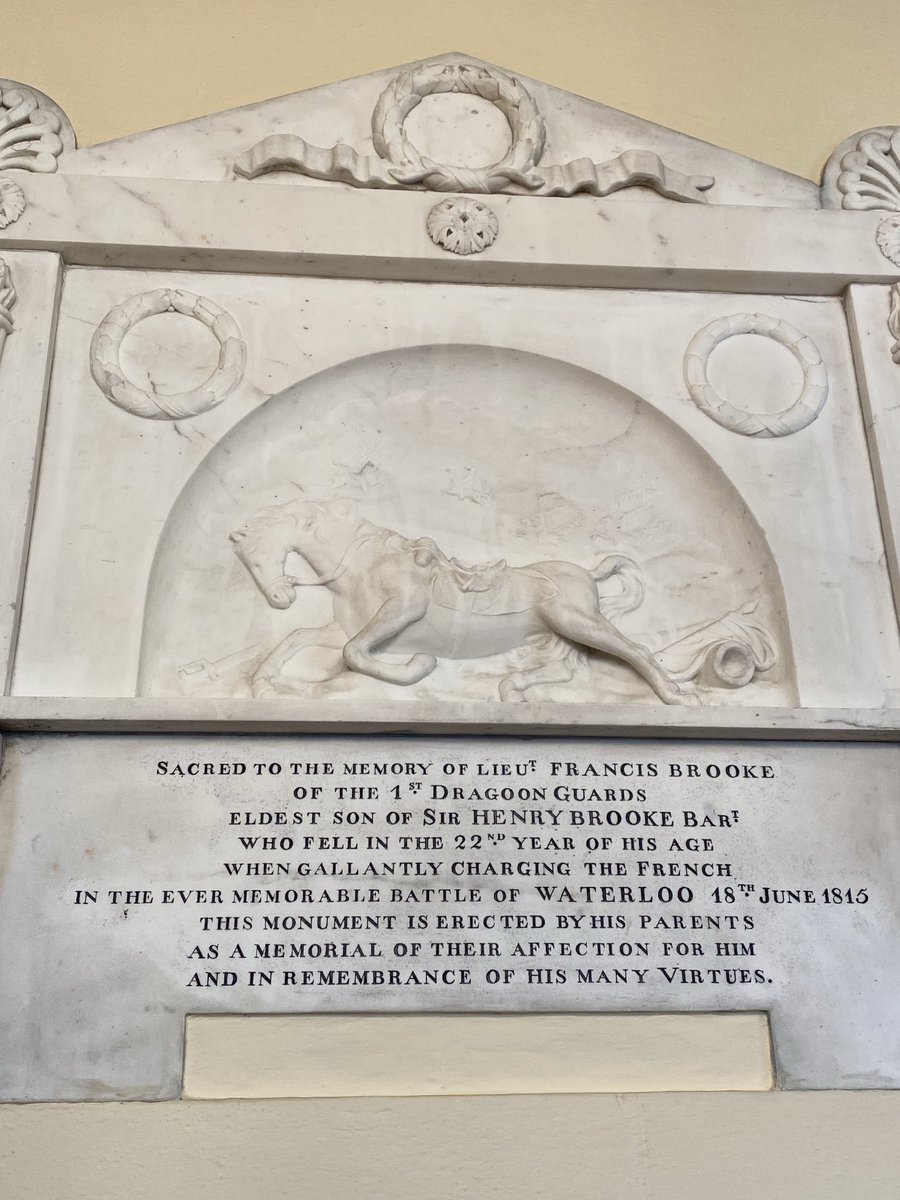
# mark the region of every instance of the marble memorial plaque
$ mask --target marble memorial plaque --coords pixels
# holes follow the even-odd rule
[[[3,1093],[7,1099],[160,1098],[179,1094],[184,1016],[189,1013],[330,1012],[627,1012],[764,1011],[770,1014],[778,1082],[786,1088],[887,1087],[900,1084],[900,959],[900,812],[895,753],[891,747],[550,740],[21,736],[6,743],[0,812],[7,833],[2,932],[6,969],[0,1000],[4,1044]]]
[[[6,1100],[157,1099],[178,1094],[185,1014],[279,1012],[764,1012],[770,1015],[780,1087],[900,1087],[898,741],[900,737],[900,127],[865,129],[835,149],[819,185],[458,53],[80,150],[59,105],[36,90],[0,79],[0,890],[0,1091]]]

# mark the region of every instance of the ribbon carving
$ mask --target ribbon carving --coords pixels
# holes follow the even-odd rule
[[[365,155],[342,143],[326,149],[312,145],[296,134],[277,134],[266,137],[234,161],[235,174],[251,179],[276,170],[292,170],[311,178],[345,183],[355,187],[552,196],[570,196],[579,191],[602,197],[629,186],[646,186],[671,199],[695,203],[706,203],[706,192],[715,184],[713,177],[684,175],[670,168],[652,151],[628,150],[609,161],[597,164],[585,157],[559,165],[538,166],[544,149],[545,129],[543,117],[529,92],[518,80],[498,70],[475,64],[438,63],[415,68],[396,76],[380,96],[372,116],[373,143],[377,157]],[[478,96],[494,104],[505,116],[512,135],[508,153],[495,164],[478,168],[452,167],[427,158],[412,144],[404,130],[405,119],[425,97],[446,92]]]

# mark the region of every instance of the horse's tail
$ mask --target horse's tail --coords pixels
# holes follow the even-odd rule
[[[593,580],[599,584],[617,575],[621,581],[621,589],[609,596],[600,596],[600,604],[604,615],[613,616],[632,611],[640,605],[644,597],[645,591],[639,568],[633,560],[623,555],[611,555],[606,557],[596,566],[590,570]]]

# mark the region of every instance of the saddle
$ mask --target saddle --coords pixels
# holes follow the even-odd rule
[[[508,565],[505,559],[496,560],[492,562],[470,566],[460,563],[458,559],[450,558],[449,564],[453,581],[462,592],[487,592],[500,586],[504,574],[508,569]]]
[[[499,616],[528,611],[542,595],[549,597],[555,589],[552,583],[541,574],[524,568],[510,568],[504,559],[476,565],[461,564],[457,559],[449,559],[435,575],[432,587],[432,598],[435,604],[454,611],[489,616]]]
[[[504,615],[527,611],[541,598],[549,598],[558,589],[543,573],[524,568],[510,568],[505,558],[474,565],[463,564],[457,558],[448,558],[432,539],[426,537],[413,540],[403,538],[401,545],[404,551],[411,553],[419,566],[436,568],[432,582],[432,599],[435,604],[452,611],[483,615]]]

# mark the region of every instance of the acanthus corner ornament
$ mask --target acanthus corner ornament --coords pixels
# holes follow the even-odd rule
[[[719,318],[698,331],[687,348],[684,361],[684,375],[692,401],[710,418],[727,429],[746,436],[766,438],[782,437],[798,432],[813,422],[822,410],[828,395],[828,374],[822,356],[810,338],[785,321],[758,313],[733,315]],[[791,405],[776,413],[749,412],[730,403],[719,394],[708,380],[708,365],[711,354],[718,345],[729,338],[743,333],[770,338],[790,350],[801,367],[803,378],[801,393]]]
[[[39,97],[31,90],[4,80],[0,82],[0,170],[16,169],[40,173],[51,173],[57,171],[57,160],[65,147],[61,136],[62,122],[58,113],[42,103]]]
[[[427,232],[434,243],[449,252],[462,255],[482,252],[495,241],[499,231],[499,221],[493,210],[481,201],[467,197],[456,197],[441,201],[430,209],[426,221]]]
[[[199,415],[219,405],[242,379],[246,364],[247,349],[236,322],[227,312],[208,299],[177,289],[160,289],[139,294],[112,308],[97,328],[91,343],[90,356],[91,374],[100,389],[112,403],[134,415],[148,419],[177,421]],[[219,344],[218,363],[210,377],[198,387],[172,395],[148,391],[127,380],[120,362],[120,348],[126,334],[144,318],[165,313],[179,313],[196,319],[212,332]]]
[[[8,265],[4,260],[0,259],[0,358],[2,355],[6,339],[13,330],[12,308],[14,307],[17,297],[11,271]]]
[[[47,174],[57,171],[59,157],[67,147],[75,147],[74,134],[64,113],[49,98],[12,80],[0,79],[0,171],[16,170]],[[0,174],[0,229],[6,228],[18,219],[26,208],[25,193],[18,183]]]
[[[274,134],[263,139],[234,161],[235,174],[251,179],[276,170],[292,170],[312,178],[341,182],[357,187],[569,197],[579,191],[602,197],[629,186],[646,186],[671,199],[702,204],[715,181],[711,176],[686,176],[666,166],[653,151],[627,150],[610,161],[598,164],[585,157],[561,165],[539,165],[544,149],[546,124],[532,96],[519,80],[497,69],[480,64],[438,62],[415,67],[394,77],[378,98],[372,117],[372,138],[377,157],[365,155],[342,143],[329,148],[312,146],[296,134]],[[414,146],[404,131],[405,119],[426,97],[446,93],[474,95],[493,103],[505,117],[511,131],[511,147],[501,159],[485,167],[452,166],[429,159]]]
[[[895,339],[891,352],[894,363],[900,365],[900,284],[895,284],[891,291],[891,309],[888,321],[889,332]]]
[[[865,131],[859,135],[853,148],[843,153],[836,181],[836,188],[841,197],[841,207],[848,210],[871,210],[900,211],[900,126]]]
[[[844,142],[835,150],[825,168],[822,187],[822,202],[825,207],[835,207],[851,211],[880,211],[900,214],[900,126],[884,126],[863,131]],[[891,216],[882,221],[876,232],[877,245],[886,258],[900,267],[900,216]]]

